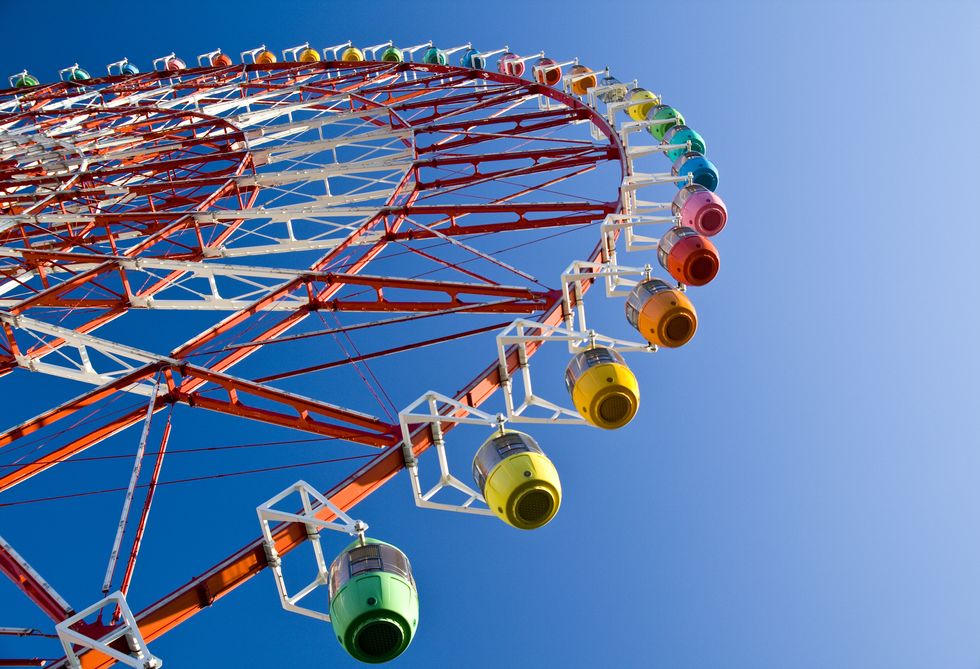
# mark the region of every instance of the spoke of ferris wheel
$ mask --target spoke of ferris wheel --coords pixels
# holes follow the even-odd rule
[[[229,84],[217,87],[204,84],[198,92],[177,96],[173,96],[177,89],[172,86],[164,86],[111,101],[105,105],[111,107],[129,105],[136,101],[154,100],[157,106],[169,108],[179,108],[192,106],[207,114],[219,115],[228,110],[298,93],[308,87],[311,79],[315,80],[319,73],[312,71],[299,77],[298,83],[288,86],[267,91],[241,96],[242,90],[250,85],[249,81],[235,80]],[[301,106],[308,107],[316,106],[346,98],[346,94],[338,93],[333,96],[324,96]],[[363,79],[365,82],[376,83],[381,81],[397,79],[399,75],[394,72],[385,73],[379,69],[377,76]],[[199,104],[202,100],[213,99],[226,94],[230,99],[212,102],[203,106]],[[328,83],[323,80],[316,83]]]
[[[28,370],[99,386],[116,381],[148,364],[159,363],[178,365],[177,360],[144,351],[128,346],[22,316],[16,316],[0,310],[0,321],[9,327],[28,334],[42,344],[47,343],[46,336],[62,341],[77,352],[78,360],[73,359],[60,348],[54,351],[55,356],[62,360],[61,365],[26,356],[16,356],[19,364]],[[95,369],[91,354],[93,350],[116,364],[115,369],[100,372]],[[153,386],[143,381],[125,389],[132,393],[149,396]]]
[[[470,213],[488,213],[541,211],[564,215],[557,218],[502,224],[445,228],[444,234],[453,235],[479,234],[493,229],[506,230],[586,223],[590,211],[600,217],[608,212],[608,205],[584,202],[576,203],[553,203],[516,204],[503,206],[494,204],[445,206],[413,205],[406,208],[338,207],[324,209],[325,216],[315,215],[316,208],[286,208],[266,210],[242,210],[194,212],[170,212],[167,218],[175,220],[190,217],[202,223],[220,226],[229,225],[232,234],[219,246],[204,247],[200,252],[206,257],[243,257],[264,253],[280,253],[310,249],[330,250],[345,242],[348,235],[379,214],[439,214],[443,219],[429,224],[428,228],[453,220],[457,222]],[[52,223],[64,224],[121,221],[158,220],[163,214],[120,213],[92,215],[64,214],[39,214],[36,223],[51,232]],[[298,238],[293,227],[300,220],[321,226],[318,233]],[[346,242],[351,245],[369,245],[381,240],[381,231],[373,231]],[[142,231],[134,230],[129,232],[112,234],[116,244],[144,238]],[[389,232],[387,236],[394,240],[438,235],[434,230],[419,233]],[[257,221],[258,226],[244,227],[235,223],[242,220]],[[12,227],[15,221],[0,221],[0,230]],[[0,294],[8,292],[12,287],[7,286]],[[346,217],[352,220],[342,222],[338,220]]]
[[[128,272],[143,272],[155,279],[169,281],[165,291],[179,290],[192,295],[191,299],[170,299],[147,296],[131,295],[126,302],[129,306],[150,309],[235,310],[245,308],[273,290],[282,289],[283,283],[271,285],[260,283],[256,279],[267,279],[283,282],[318,282],[408,289],[440,292],[451,296],[461,294],[506,296],[520,300],[536,300],[536,294],[523,287],[484,283],[470,283],[451,281],[434,281],[330,272],[315,272],[214,264],[189,261],[175,261],[113,257],[91,258],[87,255],[52,254],[49,259],[82,260],[71,265],[72,277],[78,277],[80,272],[94,276],[125,270],[128,285],[137,285],[136,277],[128,277]],[[428,311],[428,302],[400,303],[396,301],[379,300],[375,302],[333,302],[329,307],[335,310],[370,311],[373,304],[379,311]],[[0,307],[11,309],[13,314],[23,313],[31,304],[58,306],[57,293],[73,290],[74,286],[55,285],[27,299],[0,299]],[[266,306],[264,310],[285,311],[310,308],[311,303],[308,294],[292,295],[285,292],[280,300]],[[517,313],[538,310],[533,302],[519,302],[504,311]],[[86,307],[85,298],[67,298],[64,305],[70,308]],[[187,282],[205,280],[209,288],[208,292],[192,289]],[[20,251],[0,248],[0,256],[17,257],[22,255]],[[485,310],[480,304],[474,303],[470,308],[474,311]],[[245,286],[234,292],[232,281]],[[219,277],[224,279],[220,292],[216,281]],[[165,276],[154,274],[151,270],[164,272]],[[174,274],[182,274],[185,278],[174,278]],[[62,271],[69,272],[67,265]]]
[[[381,240],[381,231],[367,232],[347,242],[347,236],[377,215],[412,215],[435,214],[441,216],[440,220],[430,223],[428,228],[455,220],[453,227],[445,228],[443,234],[454,235],[478,234],[495,230],[522,229],[586,223],[593,218],[607,214],[609,205],[585,202],[527,203],[504,204],[506,197],[499,203],[445,206],[419,205],[389,208],[328,208],[326,217],[309,214],[304,207],[263,210],[243,210],[195,212],[171,212],[165,217],[174,220],[191,217],[202,223],[235,226],[237,220],[254,219],[260,224],[251,228],[239,226],[231,228],[232,235],[219,246],[206,247],[200,250],[204,257],[242,257],[264,253],[275,253],[314,249],[330,250],[345,242],[350,245],[371,245]],[[481,225],[461,227],[456,224],[469,213],[486,213],[505,213],[538,211],[562,214],[557,218],[502,224]],[[45,214],[38,217],[36,222],[50,232],[52,223],[95,223],[94,215]],[[104,222],[115,220],[125,221],[156,220],[165,214],[118,213],[97,215]],[[306,221],[325,227],[318,233],[298,239],[291,224],[297,221]],[[390,240],[406,240],[422,236],[436,236],[435,231],[411,232],[386,232]],[[134,230],[129,232],[112,234],[116,244],[144,238],[142,231]],[[0,230],[11,227],[24,217],[17,217],[15,221],[0,221]],[[0,294],[8,292],[17,286],[4,286]],[[341,214],[351,217],[350,222],[340,222]]]
[[[287,223],[291,221],[308,221],[331,226],[331,231],[351,231],[376,216],[397,213],[412,215],[438,214],[446,217],[435,223],[443,223],[451,219],[460,220],[467,214],[488,213],[553,212],[606,212],[609,206],[603,203],[579,202],[536,202],[497,205],[493,203],[460,205],[421,205],[369,207],[286,207],[271,209],[251,209],[175,212],[131,212],[88,214],[41,214],[34,216],[15,216],[0,220],[0,232],[27,221],[38,225],[60,223],[64,224],[79,223],[93,224],[116,221],[134,223],[145,220],[150,221],[191,219],[201,223],[215,223],[254,220],[266,223]],[[142,234],[138,231],[112,235],[117,241]],[[268,237],[288,242],[297,241],[295,237]],[[532,221],[525,224],[527,228],[535,227]],[[354,219],[349,222],[340,222],[336,219]],[[506,224],[518,229],[520,224]],[[257,234],[247,230],[242,234]]]
[[[219,114],[226,109],[230,109],[262,101],[269,98],[281,97],[300,90],[299,85],[289,90],[278,90],[239,97],[214,107],[205,107],[202,111],[207,114]],[[130,106],[135,102],[142,102],[160,94],[159,90],[151,90],[141,94],[136,94],[126,99],[111,100],[92,107],[97,108],[112,109],[126,105]],[[65,134],[73,130],[79,119],[70,119],[60,127],[49,129],[52,134]],[[181,98],[175,100],[161,100],[156,106],[166,108],[180,102]],[[318,105],[315,101],[310,103],[289,105],[293,110]],[[57,102],[49,102],[45,109],[57,109],[65,104]],[[225,92],[231,94],[241,91],[238,85],[226,87]],[[340,94],[330,97],[337,103],[347,99],[347,95]],[[80,96],[70,99],[76,103],[84,102],[90,93],[85,96]],[[203,94],[214,95],[215,89],[205,90]]]
[[[370,416],[257,384],[192,366],[162,368],[164,377],[174,383],[164,400],[168,403],[180,402],[194,407],[219,412],[341,440],[387,449],[399,441],[393,433],[397,426],[388,424]],[[0,476],[0,493],[21,483],[145,419],[148,406],[141,402],[138,407],[51,451],[30,462],[19,462],[17,469]],[[0,448],[16,441],[119,392],[133,383],[156,375],[162,369],[152,364],[116,381],[103,385],[0,434]],[[210,395],[181,390],[183,385],[198,386],[209,383],[219,383],[228,394],[228,400],[217,399]],[[241,401],[246,397],[277,403],[289,411],[250,407]],[[165,407],[162,401],[153,410],[160,411]]]
[[[287,140],[289,136],[303,133],[310,129],[309,123],[294,125],[288,128],[279,125],[263,128],[258,132],[246,132],[246,141],[253,150],[249,151],[258,165],[281,161],[305,153],[314,153],[344,146],[358,147],[367,142],[387,139],[389,144],[398,145],[400,150],[404,148],[404,140],[413,134],[409,129],[393,129],[387,126],[379,127],[374,125],[356,126],[349,132],[338,137],[316,140]],[[115,141],[115,145],[128,148],[105,151],[113,144],[101,143],[95,145],[103,152],[99,156],[99,160],[123,160],[140,156],[146,154],[146,148],[135,146],[132,139]],[[155,144],[153,148],[157,153],[181,148],[181,142],[173,142],[169,144]],[[198,142],[202,137],[215,138],[226,133],[213,132],[203,133],[193,139]],[[273,141],[283,141],[274,147],[263,149],[253,148]],[[384,145],[372,146],[365,145],[361,148],[381,149],[388,148]],[[364,128],[368,128],[367,132],[353,132]]]
[[[364,160],[331,164],[317,169],[289,170],[267,173],[247,174],[222,177],[222,181],[234,181],[243,186],[277,186],[303,181],[312,181],[323,180],[333,176],[343,176],[355,174],[365,174],[397,170],[405,171],[411,164],[411,150],[406,149],[381,157]],[[17,182],[9,182],[16,187],[32,183],[42,184],[46,182],[57,182],[57,177],[34,177]],[[111,170],[92,171],[93,176],[102,177],[117,171],[122,172],[122,167]],[[193,178],[182,184],[178,182],[177,186],[192,185],[197,181]],[[77,176],[86,176],[85,172],[78,171]],[[201,177],[196,180],[210,181],[207,177]],[[133,186],[138,187],[142,182],[136,182]],[[0,182],[1,187],[5,182]]]
[[[372,132],[348,135],[362,141],[375,138],[386,138],[399,139],[407,136],[412,133],[407,130],[396,130],[388,128],[383,128]],[[286,152],[286,156],[293,156],[302,152],[304,145],[312,150],[319,148],[333,148],[345,144],[347,140],[343,138],[333,138],[318,144],[314,142],[298,142],[296,148]],[[267,120],[279,117],[296,109],[309,106],[301,104],[299,105],[290,105],[286,108],[274,108],[259,113]],[[297,129],[325,125],[330,122],[336,122],[336,119],[327,118],[316,121],[307,121],[291,124]],[[124,152],[110,153],[109,157],[121,158],[131,155],[139,155],[139,149],[132,149]],[[347,116],[363,121],[364,112],[346,112]],[[283,136],[277,132],[282,126],[273,126],[270,128],[277,131],[269,136],[269,141]],[[278,148],[266,150],[265,155],[273,156],[283,150]],[[242,115],[234,119],[246,125],[246,116]],[[498,113],[521,104],[520,99]],[[256,138],[253,142],[259,142],[262,138]],[[374,112],[380,114],[385,108],[378,108],[382,111]],[[125,145],[131,146],[131,142],[126,141]],[[260,151],[259,156],[264,154]]]
[[[79,360],[75,361],[62,354],[63,358],[71,362],[71,366],[39,362],[35,359],[28,359],[25,366],[33,371],[39,371],[100,386],[116,384],[130,378],[134,379],[116,390],[148,396],[152,395],[157,370],[169,370],[172,379],[174,373],[197,380],[186,388],[176,388],[177,393],[191,393],[207,383],[238,388],[240,392],[258,392],[268,397],[301,402],[326,415],[383,433],[390,429],[390,425],[371,415],[262,385],[208,369],[191,365],[171,357],[159,355],[105,339],[41,321],[0,311],[0,321],[11,328],[28,333],[39,340],[44,336],[53,337],[64,341],[79,352]],[[96,361],[89,352],[96,352],[115,363],[116,367],[99,372],[95,368]],[[202,396],[194,400],[200,405],[206,401]],[[16,433],[16,428],[3,434],[8,435]],[[0,438],[0,446],[7,442]]]
[[[327,117],[290,124],[296,128],[314,128],[347,121],[362,120],[367,117],[382,116],[390,113],[384,107],[353,111],[345,110],[333,112],[351,99],[348,93],[340,93],[303,102],[286,102],[272,106],[267,109],[253,110],[249,106],[268,100],[274,100],[301,91],[300,85],[287,89],[282,89],[232,98],[201,107],[200,113],[223,118],[240,128],[256,127],[263,123],[301,111],[314,109]],[[110,110],[124,108],[158,95],[159,91],[151,90],[142,95],[112,101],[93,107],[93,111],[103,108]],[[110,146],[113,139],[112,128],[77,133],[79,139],[88,140],[100,137],[109,139],[101,146]],[[48,131],[54,136],[65,134],[74,135],[76,123],[69,123]],[[178,100],[160,100],[156,106],[163,108],[173,108]],[[242,92],[239,85],[227,86],[224,91],[230,95]],[[173,127],[177,128],[193,123],[185,119],[175,119]],[[211,96],[221,91],[212,89],[201,93]],[[230,114],[230,110],[245,108],[242,112]],[[130,140],[115,138],[115,142],[123,143]]]
[[[161,270],[168,272],[185,272],[200,277],[226,277],[244,281],[246,277],[288,280],[300,278],[317,279],[345,280],[356,283],[390,281],[392,285],[403,284],[414,279],[362,274],[350,275],[340,272],[320,272],[282,268],[274,268],[174,260],[166,260],[151,258],[131,258],[119,256],[94,256],[87,254],[52,253],[47,256],[52,259],[56,259],[60,256],[66,260],[75,261],[71,266],[73,270],[85,271],[99,267],[108,262],[123,268],[140,271]],[[417,280],[418,284],[435,285],[458,288],[492,286],[494,290],[501,289],[524,290],[519,286],[505,286],[498,284],[470,284],[448,281],[427,281]],[[0,247],[0,257],[23,257],[26,253],[22,250]],[[269,287],[253,284],[265,288]]]
[[[73,614],[74,610],[34,568],[22,557],[13,548],[4,538],[0,536],[0,572],[10,577],[11,581],[25,593],[47,615],[57,623]],[[10,628],[0,628],[0,634],[19,634],[17,630]],[[26,635],[31,634],[35,630],[23,629],[19,633]]]
[[[259,288],[232,300],[221,298],[214,282],[210,280],[212,294],[189,289],[199,300],[173,300],[119,296],[112,300],[95,300],[96,306],[119,306],[128,302],[135,307],[152,308],[159,301],[159,308],[204,309],[231,309],[257,311],[300,311],[304,314],[311,308],[338,311],[406,313],[434,313],[463,310],[474,313],[531,313],[541,311],[553,301],[553,291],[536,291],[523,287],[484,283],[472,283],[338,273],[267,272],[267,277],[292,279],[267,287],[244,279],[245,284]],[[0,311],[0,322],[27,333],[38,343],[26,350],[7,332],[8,348],[19,367],[91,383],[103,383],[128,373],[140,365],[158,362],[174,363],[171,359],[24,316],[25,310],[35,305],[59,306],[58,293],[67,289],[61,283],[13,305],[10,312]],[[445,295],[447,299],[436,301],[399,301],[382,297],[383,288],[428,292]],[[138,268],[143,261],[111,260],[83,274],[76,274],[67,291],[102,273],[111,273],[127,262]],[[342,286],[363,286],[368,294],[375,293],[373,299],[331,299],[317,297]],[[114,373],[96,372],[89,349],[97,351],[117,363]],[[192,263],[186,264],[164,262],[159,267],[172,271],[191,273],[202,268]],[[469,302],[460,300],[459,295],[507,298],[499,300]],[[63,305],[70,308],[85,307],[85,299],[70,298]],[[231,269],[218,267],[211,279],[225,271],[225,276],[233,276]],[[63,352],[64,345],[76,349],[77,359]],[[167,288],[184,288],[179,282],[169,281]],[[52,356],[63,364],[56,364],[44,359]],[[247,269],[256,277],[261,271]],[[144,388],[138,388],[132,392],[146,393]]]
[[[318,196],[315,202],[265,209],[229,209],[147,212],[120,212],[84,213],[21,215],[0,218],[0,225],[28,221],[38,224],[63,223],[91,223],[117,220],[124,221],[192,219],[201,222],[234,221],[244,219],[266,220],[272,222],[282,222],[312,217],[332,216],[338,218],[352,218],[367,219],[379,213],[379,207],[358,207],[340,206],[349,199],[380,199],[391,194],[391,189],[383,191],[374,191],[360,195]]]
[[[406,129],[396,130],[386,126],[379,127],[366,121],[365,117],[382,116],[388,113],[387,108],[379,108],[356,112],[329,112],[321,109],[316,111],[320,117],[271,125],[262,125],[284,117],[289,118],[297,111],[311,108],[313,103],[278,105],[267,110],[225,116],[221,119],[230,122],[237,128],[246,131],[246,142],[252,147],[311,130],[321,129],[332,124],[356,122],[346,134],[325,141],[324,148],[344,145],[351,140],[365,141],[377,138],[402,138],[412,133]],[[132,146],[134,138],[116,135],[111,127],[92,133],[78,133],[72,137],[77,141],[95,141],[94,146],[102,150],[114,146]],[[143,149],[136,148],[126,151],[109,152],[106,157],[121,158],[139,154]],[[211,128],[200,136],[207,137],[219,137],[232,131],[227,128]],[[181,121],[174,124],[173,129],[178,129],[182,126],[193,125],[190,121]],[[348,100],[348,96],[344,96],[338,103]],[[355,132],[364,129],[368,132]]]
[[[104,102],[99,97],[98,92],[94,91],[48,103],[47,109],[59,109],[82,104],[87,100],[99,100],[99,106],[109,109],[131,106],[137,103],[153,102],[157,107],[178,109],[193,106],[205,114],[220,115],[229,110],[295,94],[303,90],[313,73],[292,86],[241,96],[242,91],[247,82],[238,81],[218,87],[206,86],[196,93],[174,96],[177,89],[172,86],[163,86],[142,91],[131,92],[124,96]],[[314,101],[292,105],[293,110],[316,107],[321,109],[324,103],[339,103],[348,99],[348,93],[340,92],[330,96],[324,96]],[[363,81],[366,93],[379,92],[386,89],[377,85],[386,81],[397,81],[398,73],[388,73]],[[454,82],[450,76],[443,86],[450,87],[464,85],[470,81],[467,77],[461,77]],[[198,104],[201,100],[218,98],[218,100],[202,106]],[[365,110],[368,114],[385,113]],[[219,99],[223,94],[229,99]]]
[[[330,229],[323,234],[303,239],[290,237],[287,230],[278,238],[271,233],[243,230],[238,231],[234,241],[239,243],[243,240],[251,241],[256,238],[270,242],[265,244],[254,244],[235,246],[208,247],[203,250],[206,258],[241,258],[255,256],[316,250],[327,251],[337,248],[359,224],[363,224],[367,219],[363,219],[351,225],[343,225],[330,222]],[[22,282],[28,280],[35,275],[33,269],[18,275],[16,281],[0,283],[0,296],[20,287]],[[363,234],[357,239],[349,242],[349,246],[359,246],[375,244],[381,239],[381,232]],[[144,235],[138,231],[126,234],[119,234],[114,237],[117,244],[125,241],[142,239]],[[48,269],[49,273],[58,274],[57,270]]]

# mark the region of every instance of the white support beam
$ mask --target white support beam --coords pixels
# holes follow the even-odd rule
[[[158,669],[163,666],[163,662],[149,651],[135,618],[122,592],[115,592],[75,615],[58,624],[56,630],[66,656],[68,665],[72,669],[82,669],[81,659],[75,649],[76,646],[96,651],[134,669]],[[86,618],[100,612],[111,618],[117,607],[121,615],[120,620],[105,636],[94,638],[73,628],[80,623],[84,623]],[[124,638],[128,653],[119,651],[112,643]]]
[[[655,352],[657,348],[649,344],[623,340],[600,334],[592,330],[585,331],[553,326],[526,319],[517,319],[497,336],[498,366],[505,403],[507,420],[513,422],[550,424],[583,425],[588,424],[576,410],[534,394],[528,344],[540,345],[549,342],[566,343],[569,353],[575,353],[597,345],[623,352]],[[508,369],[507,361],[511,346],[517,346],[518,376],[522,386],[522,394],[518,401],[516,384]]]
[[[399,421],[402,437],[402,452],[409,475],[415,502],[418,507],[458,512],[475,515],[490,516],[494,513],[488,508],[482,494],[465,483],[451,472],[442,427],[442,423],[482,425],[495,430],[501,428],[505,421],[502,415],[495,416],[433,391],[428,391],[399,413]],[[433,447],[436,452],[439,466],[439,478],[433,486],[424,492],[421,481],[419,462],[412,449],[412,437],[418,430],[427,427],[431,430]],[[466,497],[462,502],[433,501],[437,494],[449,488]],[[413,434],[410,425],[422,425]]]
[[[301,601],[311,594],[327,586],[329,577],[329,566],[326,561],[321,543],[320,530],[328,530],[363,537],[369,526],[362,521],[353,519],[307,482],[300,480],[257,507],[257,514],[259,519],[267,561],[273,573],[282,607],[286,610],[326,622],[330,621],[329,612],[300,605]],[[316,575],[312,582],[291,596],[283,575],[281,558],[276,550],[272,522],[281,523],[303,523],[313,549],[316,569]],[[301,499],[302,508],[301,512],[284,512],[276,508],[285,500],[297,496]],[[325,510],[329,512],[337,519],[333,521],[322,520],[316,516]]]

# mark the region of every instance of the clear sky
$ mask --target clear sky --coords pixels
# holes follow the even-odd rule
[[[46,81],[75,60],[95,71],[124,55],[141,65],[172,50],[189,58],[220,45],[232,54],[264,42],[276,50],[299,43],[464,43],[578,58],[664,94],[707,139],[731,216],[727,230],[717,238],[723,265],[717,281],[695,294],[703,325],[691,345],[635,363],[645,394],[640,417],[621,432],[536,430],[561,469],[567,492],[559,516],[540,532],[520,533],[495,521],[413,509],[404,474],[356,510],[384,537],[405,548],[415,565],[422,600],[421,629],[397,667],[627,667],[775,669],[980,668],[980,507],[977,391],[978,265],[973,259],[980,237],[976,207],[980,4],[973,2],[659,2],[581,3],[309,2],[19,3],[3,0],[0,11],[5,30],[4,74],[27,68]],[[354,666],[322,624],[281,611],[266,573],[151,647],[171,668]],[[51,531],[61,544],[61,568],[49,578],[66,591],[82,558],[72,552],[86,526],[69,525],[39,506],[36,531]],[[167,546],[169,561],[186,561],[188,574],[218,558],[195,552],[194,535],[227,519],[211,514],[186,524],[184,544]],[[3,612],[24,610],[16,590],[0,582],[0,626],[18,623]],[[223,510],[243,518],[240,545],[256,533],[252,508]],[[46,402],[6,395],[13,416]],[[248,425],[222,436],[218,421],[201,436],[246,439]],[[0,637],[0,657],[17,644],[18,640]],[[276,483],[249,483],[272,494]]]

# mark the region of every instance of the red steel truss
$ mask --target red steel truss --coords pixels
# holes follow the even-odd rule
[[[376,490],[404,467],[397,423],[342,404],[343,398],[314,399],[273,387],[275,380],[447,342],[490,329],[461,321],[438,337],[250,379],[228,372],[320,311],[341,315],[400,314],[447,318],[501,313],[533,317],[554,326],[562,321],[561,293],[473,245],[475,239],[503,240],[593,225],[618,209],[618,197],[592,198],[569,194],[578,176],[608,164],[622,177],[623,147],[601,116],[557,89],[494,73],[411,63],[281,63],[142,74],[0,93],[0,228],[0,375],[8,381],[29,370],[93,384],[97,387],[0,434],[0,455],[26,438],[70,425],[70,436],[0,469],[0,493],[42,479],[44,472],[142,421],[151,409],[147,404],[74,429],[79,416],[162,382],[153,412],[180,404],[378,448],[380,454],[327,491],[334,503],[345,511]],[[142,635],[151,641],[222,597],[267,566],[258,539],[137,614]],[[139,310],[158,308],[220,311],[214,323],[164,356],[98,337],[100,329]],[[0,550],[0,568],[53,620],[70,614],[21,563]],[[456,399],[475,407],[487,400],[501,385],[496,361],[467,383]],[[391,273],[391,258],[399,253],[462,277],[460,281]],[[122,584],[128,588],[170,429],[169,420]],[[306,540],[305,527],[285,524],[275,535],[277,551],[283,555]],[[297,268],[250,264],[250,258],[282,257],[316,251],[315,261]],[[595,124],[606,138],[600,142],[567,131],[578,123]],[[84,667],[108,667],[112,660],[91,651],[82,656]],[[432,434],[420,429],[411,444],[418,455],[430,446]],[[341,162],[338,149],[358,146],[362,153]],[[211,282],[208,290],[188,289],[193,281]],[[92,362],[93,350],[111,361]],[[191,297],[169,297],[182,289]]]

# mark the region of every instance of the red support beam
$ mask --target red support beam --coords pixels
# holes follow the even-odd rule
[[[74,614],[74,611],[54,590],[4,539],[0,536],[0,572],[7,576],[37,607],[56,623],[60,622]]]
[[[367,415],[192,365],[160,363],[147,366],[119,380],[96,389],[0,435],[0,448],[68,416],[114,393],[123,392],[126,387],[163,371],[167,379],[168,393],[159,398],[155,411],[160,411],[165,405],[177,402],[204,409],[375,447],[387,447],[396,442],[397,426]],[[24,463],[0,477],[0,492],[7,490],[120,432],[144,419],[149,406],[142,406],[128,412],[32,461]],[[279,409],[263,408],[249,403],[248,399],[278,405]],[[221,388],[227,398],[214,397],[210,394],[214,387]]]
[[[172,424],[171,418],[169,415],[161,439],[159,447],[138,523],[120,587],[120,591],[125,595],[128,591],[133,575],[138,555],[140,550],[150,511],[156,490],[171,432]]]

